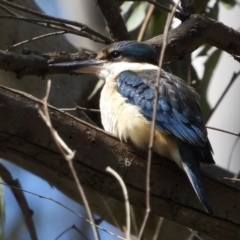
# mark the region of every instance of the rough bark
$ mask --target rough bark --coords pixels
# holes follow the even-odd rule
[[[198,14],[192,14],[190,17],[176,28],[169,31],[167,45],[164,57],[165,61],[170,61],[176,58],[181,58],[197,49],[197,48],[203,44],[209,44],[218,48],[232,55],[236,55],[236,56],[240,54],[240,33],[237,31],[227,26],[222,23],[206,17],[202,15]],[[159,35],[145,42],[151,45],[159,52],[162,46],[163,36]]]
[[[75,168],[82,183],[88,188],[107,196],[121,200],[122,193],[118,183],[109,175],[105,171],[106,167],[110,166],[122,176],[127,186],[131,204],[136,207],[145,208],[145,182],[146,162],[145,153],[140,153],[130,146],[111,136],[102,130],[94,127],[74,117],[49,106],[49,111],[53,125],[60,135],[72,149],[78,151],[74,160]],[[240,210],[240,193],[238,184],[228,185],[211,176],[203,175],[203,182],[210,200],[213,206],[214,216],[211,216],[205,212],[194,193],[184,173],[172,162],[155,156],[153,159],[151,179],[151,209],[153,214],[159,215],[175,221],[217,239],[240,239],[240,222],[239,218]],[[37,112],[36,105],[43,106],[40,101],[26,94],[3,87],[0,87],[0,112],[0,156],[5,158],[27,169],[30,168],[32,172],[39,175],[75,199],[78,195],[74,186],[73,179],[65,161],[55,146],[47,128]],[[96,195],[93,200],[97,201]]]
[[[221,23],[198,14],[193,14],[191,17],[176,28],[170,31],[168,37],[168,43],[164,57],[164,61],[170,61],[177,58],[181,58],[193,51],[203,44],[207,43],[225,51],[234,56],[240,55],[240,33],[228,27]],[[84,50],[77,53],[54,52],[41,54],[29,52],[28,55],[20,55],[3,51],[0,52],[0,69],[16,73],[18,77],[29,75],[45,76],[46,75],[60,73],[64,73],[64,72],[56,69],[48,68],[48,61],[60,62],[78,60],[85,60],[95,57],[95,53],[84,51]],[[155,48],[157,52],[160,52],[162,46],[163,36],[161,35],[144,42],[151,45]]]

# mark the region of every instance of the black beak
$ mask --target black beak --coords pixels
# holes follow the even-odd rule
[[[90,59],[92,60],[80,61],[68,62],[52,64],[49,64],[49,67],[53,67],[56,68],[70,72],[78,73],[95,74],[103,68],[103,64],[106,62],[101,60],[95,59]]]

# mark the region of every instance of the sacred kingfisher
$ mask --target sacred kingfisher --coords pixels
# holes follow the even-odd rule
[[[91,60],[60,63],[49,65],[52,67],[63,69],[76,73],[96,74],[100,78],[106,81],[101,93],[100,102],[101,118],[104,129],[122,140],[129,140],[137,147],[141,149],[147,149],[149,143],[151,126],[155,97],[154,87],[157,80],[158,72],[158,56],[152,47],[146,44],[132,41],[115,42],[98,53],[97,58]],[[189,86],[181,79],[161,69],[159,81],[159,98],[157,104],[157,112],[156,121],[155,138],[153,149],[158,154],[174,161],[184,170],[188,178],[200,201],[203,205],[206,211],[212,214],[213,212],[201,180],[200,168],[200,164],[214,164],[211,146],[207,136],[207,131],[203,119],[199,105],[199,97],[193,88]]]

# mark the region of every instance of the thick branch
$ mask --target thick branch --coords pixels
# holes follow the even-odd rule
[[[102,194],[121,200],[123,195],[117,183],[105,170],[109,165],[122,176],[128,188],[131,204],[143,208],[145,207],[145,181],[146,159],[137,153],[133,147],[123,143],[103,131],[92,126],[54,108],[49,107],[52,123],[62,137],[72,149],[77,151],[74,164],[79,177],[82,183]],[[185,175],[176,165],[169,161],[155,157],[153,161],[151,180],[151,208],[153,213],[173,220],[217,239],[240,239],[240,233],[240,191],[236,188],[222,183],[212,177],[203,176],[203,181],[208,195],[213,206],[215,217],[211,216],[205,212],[194,193]],[[55,146],[47,128],[37,112],[36,105],[42,106],[42,102],[24,93],[21,93],[1,86],[0,91],[1,112],[0,117],[0,156],[8,159],[26,168],[30,165],[34,166],[30,171],[37,173],[41,172],[43,178],[48,179],[52,176],[59,181],[64,181],[65,184],[60,184],[60,189],[66,191],[75,184],[69,184],[73,179],[65,161]],[[51,180],[51,184],[56,184]]]
[[[219,22],[213,20],[201,15],[195,14],[176,28],[170,31],[168,37],[168,42],[165,54],[164,61],[170,61],[176,58],[180,58],[192,52],[203,44],[207,43],[225,51],[234,56],[240,56],[240,33],[230,28]],[[19,77],[26,75],[43,75],[57,73],[63,73],[65,72],[50,68],[49,69],[47,61],[52,61],[59,62],[90,59],[96,56],[94,53],[86,51],[82,51],[78,53],[69,53],[59,52],[39,54],[18,55],[10,52],[0,51],[0,69],[17,73]],[[161,49],[164,36],[160,35],[145,42],[146,43],[152,45],[156,50],[159,53]]]
[[[168,35],[168,42],[165,53],[164,61],[170,61],[175,58],[180,58],[192,52],[196,49],[203,44],[209,44],[218,48],[232,55],[240,55],[240,33],[222,23],[198,14],[193,14],[190,18],[181,24],[176,28],[171,30]],[[162,45],[163,39],[163,35],[158,36],[144,42],[151,45],[157,50],[155,51],[160,52]]]
[[[99,8],[105,21],[110,34],[112,39],[116,40],[114,41],[119,41],[128,40],[130,39],[130,35],[128,33],[127,29],[125,25],[122,17],[120,13],[119,8],[117,4],[114,0],[113,1],[105,0],[98,0],[96,1]]]
[[[51,62],[57,62],[74,61],[95,58],[96,54],[92,52],[83,50],[80,52],[75,53],[59,52],[46,53],[42,54],[33,52],[25,49],[23,54],[21,55],[10,52],[0,50],[0,68],[6,71],[10,71],[16,73],[18,78],[21,78],[22,76],[31,75],[44,76],[47,74],[51,74],[64,73],[64,71],[59,71],[53,68],[49,69],[48,65],[48,61]]]

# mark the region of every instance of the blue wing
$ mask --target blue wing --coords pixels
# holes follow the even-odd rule
[[[197,93],[190,87],[185,84],[182,80],[171,74],[161,71],[159,86],[159,97],[157,105],[157,110],[156,125],[159,130],[165,133],[174,135],[183,141],[198,146],[205,146],[208,140],[207,137],[207,133],[199,106]],[[155,96],[154,85],[157,75],[157,71],[146,71],[137,73],[129,71],[125,71],[118,76],[117,83],[119,92],[132,104],[139,106],[143,115],[150,121],[152,120],[153,109]]]
[[[201,177],[199,165],[200,162],[210,164],[214,163],[211,153],[212,149],[207,137],[207,134],[198,102],[198,95],[193,89],[185,84],[182,80],[171,74],[161,71],[159,86],[159,98],[157,104],[156,126],[161,131],[168,134],[172,134],[182,140],[178,142],[179,146],[179,150],[182,160],[183,168],[189,179],[197,195],[207,212],[213,214],[212,208],[208,199],[203,185],[201,181]],[[152,117],[155,98],[155,93],[154,86],[157,76],[157,71],[145,71],[137,73],[126,71],[120,74],[117,80],[118,89],[121,94],[132,104],[139,106],[140,110],[144,117],[151,121]]]

